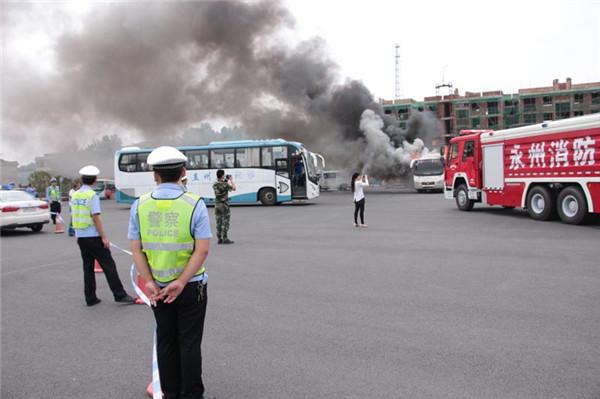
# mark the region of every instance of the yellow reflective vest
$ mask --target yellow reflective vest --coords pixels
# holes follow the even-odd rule
[[[92,199],[95,194],[95,190],[90,190],[82,192],[78,190],[72,196],[71,203],[70,201],[71,209],[72,225],[74,229],[85,229],[93,225],[91,206]]]
[[[53,186],[51,186],[49,192],[51,201],[56,201],[56,202],[60,201],[60,194],[58,189],[57,189]]]
[[[200,197],[190,193],[184,193],[176,199],[155,199],[148,193],[140,197],[138,204],[138,215],[142,248],[146,256],[154,279],[159,282],[166,283],[177,279],[186,267],[194,249],[194,239],[191,229],[192,215]],[[195,275],[201,275],[206,270],[202,267]]]

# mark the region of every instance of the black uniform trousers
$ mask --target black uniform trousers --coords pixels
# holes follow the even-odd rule
[[[184,288],[180,295],[171,303],[167,304],[162,301],[157,302],[157,306],[152,308],[154,312],[157,328],[157,358],[163,399],[203,399],[204,387],[202,379],[202,365],[201,346],[207,302],[207,285],[199,282],[189,282]]]
[[[84,286],[84,292],[86,303],[91,304],[97,299],[96,292],[96,285],[94,267],[94,260],[97,260],[103,270],[105,276],[112,292],[115,300],[119,300],[127,296],[118,274],[115,263],[109,250],[105,248],[100,237],[86,237],[77,239],[83,262]]]
[[[55,224],[56,224],[57,215],[55,214],[60,214],[61,212],[61,203],[58,201],[51,201],[50,205],[51,219],[54,225]]]

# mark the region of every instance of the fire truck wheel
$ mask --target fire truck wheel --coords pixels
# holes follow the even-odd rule
[[[474,205],[474,201],[468,198],[468,191],[466,185],[462,184],[458,186],[456,194],[456,203],[458,208],[463,211],[471,211]]]
[[[572,186],[563,189],[559,194],[557,200],[557,210],[560,218],[564,223],[577,225],[582,223],[587,215],[588,209],[586,200],[584,195],[580,188]]]
[[[527,196],[527,210],[529,214],[533,219],[543,221],[551,219],[555,211],[554,205],[554,201],[552,193],[546,186],[534,186],[529,192]]]

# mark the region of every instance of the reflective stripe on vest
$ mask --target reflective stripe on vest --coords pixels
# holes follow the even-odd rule
[[[59,192],[55,188],[51,186],[49,192],[51,201],[55,201],[58,202],[60,198],[59,197]]]
[[[142,245],[142,249],[146,256],[154,279],[162,283],[166,283],[177,279],[186,267],[194,249],[194,239],[191,232],[191,222],[194,209],[200,198],[192,193],[183,193],[180,197],[173,199],[153,199],[149,193],[141,196],[138,203],[138,218],[140,225],[140,233]],[[204,266],[195,274],[200,275],[204,273]]]
[[[85,229],[92,226],[93,224],[91,205],[91,201],[95,193],[92,189],[84,192],[78,191],[73,194],[70,204],[71,208],[72,225],[74,229]]]

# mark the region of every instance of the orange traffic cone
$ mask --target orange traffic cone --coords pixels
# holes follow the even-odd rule
[[[62,224],[57,218],[55,226],[55,232],[53,233],[58,234],[63,233],[65,232],[65,228],[63,222]]]
[[[97,273],[103,273],[103,270],[97,260],[95,260],[94,267],[94,272]]]

